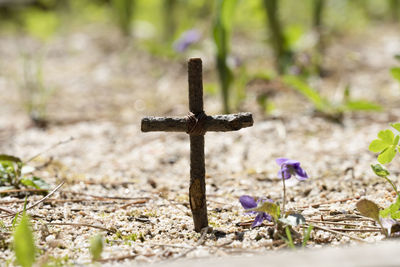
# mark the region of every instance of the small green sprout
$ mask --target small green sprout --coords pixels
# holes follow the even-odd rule
[[[20,158],[13,156],[4,154],[0,154],[0,191],[18,188],[22,185],[28,187],[32,187],[38,189],[49,189],[50,187],[44,180],[38,177],[31,175],[31,172],[35,169],[26,165]]]
[[[23,216],[22,216],[21,220],[15,229],[13,236],[14,238],[14,248],[16,259],[17,264],[23,267],[32,267],[35,262],[35,258],[36,248],[34,243],[34,239],[29,220],[29,216],[24,212]]]
[[[102,235],[98,234],[90,238],[90,247],[89,249],[92,257],[92,261],[96,261],[101,259],[101,255],[103,250],[103,239]]]

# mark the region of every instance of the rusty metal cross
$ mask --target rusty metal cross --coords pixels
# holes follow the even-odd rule
[[[146,117],[142,119],[141,126],[142,132],[160,131],[173,132],[187,132],[190,136],[190,177],[189,200],[194,222],[194,228],[196,232],[200,232],[203,228],[208,226],[206,199],[205,174],[204,143],[204,134],[208,131],[235,131],[245,127],[249,127],[253,125],[252,113],[242,113],[225,115],[207,116],[203,110],[203,95],[202,72],[202,62],[200,58],[191,58],[188,63],[189,102],[189,115],[185,117]]]

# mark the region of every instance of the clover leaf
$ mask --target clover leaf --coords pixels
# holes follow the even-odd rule
[[[393,123],[389,125],[395,129],[400,132],[400,123]]]
[[[389,217],[393,219],[400,219],[400,197],[398,197],[395,203],[391,204],[389,207],[384,209],[379,212],[379,215],[383,218]]]
[[[375,174],[380,177],[384,177],[384,178],[390,175],[390,172],[381,165],[379,164],[374,164],[376,165],[371,165],[371,167]]]
[[[378,157],[378,162],[382,164],[385,164],[391,162],[395,156],[397,151],[397,146],[399,142],[400,136],[395,137],[392,131],[390,130],[383,130],[378,133],[378,139],[373,140],[369,146],[369,150],[376,153],[380,153]],[[393,125],[392,127],[396,129]]]
[[[391,72],[392,77],[398,80],[399,82],[400,80],[400,68],[398,67],[394,67],[396,68],[391,68],[390,72]]]

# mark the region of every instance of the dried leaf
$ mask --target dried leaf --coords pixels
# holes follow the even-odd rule
[[[357,208],[363,216],[371,218],[375,220],[375,221],[379,221],[379,207],[372,201],[365,199],[361,199],[363,200],[358,201],[356,205]]]

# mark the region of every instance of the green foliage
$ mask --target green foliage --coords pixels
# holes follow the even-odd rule
[[[230,109],[229,104],[229,93],[233,80],[233,76],[232,71],[228,65],[227,60],[229,53],[230,47],[229,43],[232,27],[232,21],[234,14],[236,4],[238,0],[217,0],[216,4],[217,8],[216,17],[214,21],[213,30],[213,37],[216,48],[216,55],[217,69],[219,77],[220,84],[223,102],[223,108],[225,113],[229,113]]]
[[[392,130],[388,129],[387,130],[383,130],[378,133],[378,138],[374,140],[370,143],[369,148],[370,151],[375,153],[379,153],[378,158],[378,162],[382,164],[386,164],[391,162],[394,158],[398,150],[398,145],[400,137],[399,134],[395,136]],[[395,129],[400,124],[393,124]]]
[[[298,77],[293,75],[286,75],[282,77],[284,83],[297,91],[309,100],[313,105],[316,110],[324,114],[335,117],[339,114],[344,112],[355,111],[378,111],[382,108],[377,104],[364,100],[350,100],[350,93],[348,87],[344,92],[344,101],[340,103],[332,103],[327,99],[320,95],[320,93]]]
[[[18,158],[13,156],[7,155],[2,154],[1,156],[0,154],[0,190],[5,190],[11,188],[19,183],[19,179],[21,176],[22,168],[23,164],[21,160],[21,159]]]
[[[362,215],[373,219],[380,225],[383,232],[388,238],[392,231],[392,224],[398,224],[394,221],[390,222],[393,219],[400,219],[400,197],[398,197],[396,202],[392,204],[387,208],[383,210],[379,210],[379,207],[372,201],[365,199],[360,200],[356,205],[357,209],[359,210]],[[388,218],[391,226],[388,226],[385,222]]]
[[[45,181],[38,177],[34,176],[28,176],[24,174],[29,174],[31,170],[28,166],[25,166],[21,159],[10,155],[0,154],[0,191],[9,189],[18,188],[22,185],[39,189],[49,189],[50,187]]]
[[[390,175],[389,171],[383,167],[383,166],[379,164],[374,164],[376,165],[371,165],[371,167],[375,174],[380,177],[388,177],[386,176]]]
[[[112,0],[111,2],[114,14],[114,17],[120,29],[125,35],[129,36],[131,33],[131,24],[134,13],[134,10],[135,0]]]
[[[309,225],[307,229],[303,231],[303,239],[302,246],[303,248],[306,247],[307,243],[311,236],[311,232],[313,229],[314,228],[313,225]]]
[[[390,72],[391,70],[391,73],[392,77],[399,81],[400,83],[400,68],[398,67],[393,67],[395,68],[391,68]]]
[[[102,235],[99,234],[92,237],[91,236],[90,243],[90,247],[89,249],[92,257],[92,261],[96,261],[100,259],[101,259],[101,254],[103,250],[103,239]]]
[[[251,211],[264,212],[269,214],[276,220],[274,221],[278,221],[280,216],[280,207],[276,204],[269,202],[265,202],[261,205],[255,208],[248,210]]]
[[[49,184],[48,184],[42,179],[38,177],[34,176],[29,176],[31,177],[27,177],[20,179],[20,182],[21,184],[26,186],[27,187],[32,187],[36,189],[44,189],[49,190],[50,188]]]
[[[163,3],[163,17],[164,21],[163,38],[164,42],[168,42],[172,40],[176,31],[177,23],[177,15],[176,17],[177,11],[177,4],[178,4],[177,0],[164,0]]]
[[[45,128],[47,124],[47,108],[50,98],[54,94],[55,90],[54,88],[51,88],[45,85],[41,60],[32,56],[25,55],[23,59],[24,64],[23,67],[24,73],[23,80],[19,87],[20,91],[20,95],[24,106],[35,125],[39,127]]]
[[[288,226],[286,226],[285,229],[285,231],[287,239],[285,239],[286,242],[290,248],[295,249],[295,247],[292,236],[290,231],[290,227]]]
[[[293,58],[293,53],[289,50],[289,45],[281,25],[279,14],[279,0],[263,0],[264,6],[266,10],[269,31],[271,35],[271,41],[273,49],[275,54],[275,58],[277,69],[279,73],[284,73],[288,66],[292,64]]]
[[[58,28],[60,24],[59,18],[55,12],[45,11],[35,8],[29,8],[20,14],[24,24],[24,28],[27,33],[43,41],[47,41],[54,35]]]
[[[34,242],[33,234],[31,228],[28,215],[24,213],[17,227],[16,227],[13,235],[14,239],[14,248],[16,259],[17,264],[23,267],[32,267],[35,262],[35,256],[36,248]]]
[[[379,105],[375,103],[364,100],[352,100],[354,101],[349,100],[343,104],[343,109],[346,111],[381,111],[382,109],[383,108]]]
[[[397,197],[397,199],[395,203],[391,204],[388,208],[384,209],[379,212],[380,217],[385,218],[389,217],[393,219],[400,219],[400,197]]]
[[[400,123],[393,123],[389,125],[394,128],[396,130],[400,132]]]
[[[296,76],[290,75],[285,75],[283,78],[283,82],[296,90],[308,99],[314,106],[317,110],[322,111],[326,111],[331,108],[330,103],[319,94],[316,90],[311,87],[306,83]]]

